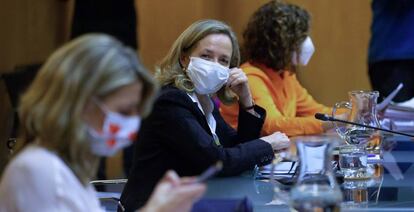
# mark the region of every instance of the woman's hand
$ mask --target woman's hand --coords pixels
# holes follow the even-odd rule
[[[239,102],[243,108],[252,106],[254,104],[252,98],[249,87],[248,82],[247,76],[245,74],[240,68],[231,68],[230,71],[229,78],[227,83],[227,87],[236,94],[237,94],[239,98]]]
[[[205,184],[195,183],[195,178],[181,178],[173,171],[168,171],[163,178],[157,185],[152,194],[148,202],[140,211],[148,212],[152,211],[161,212],[166,212],[164,211],[173,212],[190,211],[194,202],[198,200],[202,196],[206,189]]]
[[[272,134],[267,136],[265,136],[260,138],[271,145],[273,150],[276,151],[283,151],[289,148],[290,144],[290,141],[287,135],[283,133],[279,132],[276,132]]]

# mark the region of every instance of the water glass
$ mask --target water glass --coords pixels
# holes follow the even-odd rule
[[[342,183],[343,189],[343,194],[344,200],[343,198],[342,208],[345,209],[351,209],[364,208],[368,207],[368,181],[364,181],[358,180],[354,181],[352,180],[345,180],[343,184]]]
[[[368,178],[367,169],[367,153],[364,146],[352,145],[344,145],[339,147],[339,166],[341,171],[344,176],[345,179],[366,179]]]

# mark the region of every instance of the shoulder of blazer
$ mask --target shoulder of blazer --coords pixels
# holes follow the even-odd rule
[[[165,85],[167,86],[163,86],[157,99],[156,98],[156,103],[167,102],[171,103],[172,104],[176,104],[181,105],[185,107],[188,107],[189,105],[193,105],[194,103],[191,99],[187,94],[186,92],[179,89],[171,85]]]
[[[198,107],[197,103],[193,102],[186,92],[179,89],[174,86],[170,85],[162,86],[162,89],[155,103],[155,107],[153,107],[163,111],[160,113],[166,112],[166,108],[173,106],[179,107],[189,111],[198,121],[205,129],[209,129],[206,119],[202,111]],[[174,117],[182,115],[180,111],[174,110],[167,110],[167,113]]]
[[[165,107],[175,106],[178,107],[188,110],[199,118],[204,117],[202,111],[198,108],[197,103],[193,102],[186,92],[179,89],[174,86],[170,85],[165,85],[167,86],[163,86],[161,91],[155,103],[155,107],[160,106],[165,109]]]

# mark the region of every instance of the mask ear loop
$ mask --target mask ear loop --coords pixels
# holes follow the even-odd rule
[[[183,65],[181,62],[181,59],[178,59],[178,61],[179,65],[184,72],[186,72],[186,69],[188,69],[184,66]]]
[[[187,78],[188,79],[184,80],[190,82],[194,87],[194,85],[190,78],[188,74],[188,67],[190,63],[191,62],[191,58],[189,56],[189,62],[187,66],[187,67],[183,66],[182,62],[181,64],[181,59],[178,59],[179,64],[183,72],[183,73]]]
[[[191,60],[191,57],[188,57],[189,61],[188,65],[187,66],[187,67],[184,66],[181,61],[182,58],[179,58],[178,61],[179,64],[184,73],[187,73],[188,66]],[[188,56],[183,56],[183,59],[187,57]]]
[[[92,97],[92,102],[97,105],[100,110],[102,111],[104,118],[104,120],[107,115],[107,112],[108,110],[106,106],[96,97],[94,97],[96,96]],[[102,129],[97,131],[101,132],[102,132],[103,128],[103,124],[101,127],[102,127]],[[89,126],[86,127],[93,129],[92,130],[96,131],[96,130],[92,128]]]

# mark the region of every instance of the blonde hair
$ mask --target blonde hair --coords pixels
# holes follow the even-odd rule
[[[240,63],[240,54],[238,42],[235,34],[229,26],[222,22],[215,20],[200,20],[189,26],[176,40],[167,54],[160,63],[155,75],[156,79],[160,82],[161,85],[174,84],[175,87],[187,92],[194,92],[194,85],[186,74],[184,68],[180,63],[180,59],[184,56],[188,56],[195,48],[199,42],[201,40],[207,36],[213,34],[222,34],[226,35],[230,38],[232,45],[232,53],[230,61],[230,68],[238,67]],[[221,101],[226,104],[234,102],[235,96],[230,91],[223,87],[217,94]]]
[[[91,34],[82,36],[65,45],[52,54],[42,67],[26,93],[22,97],[19,110],[20,119],[22,124],[22,139],[24,143],[36,140],[38,144],[55,152],[66,162],[80,180],[86,184],[96,173],[99,158],[91,153],[89,144],[86,140],[86,127],[82,117],[82,113],[88,101],[95,97],[102,98],[123,86],[139,81],[143,84],[142,97],[138,110],[142,116],[148,115],[157,87],[155,81],[149,73],[140,63],[135,52],[131,49],[122,45],[119,41],[107,35],[99,34]]]

